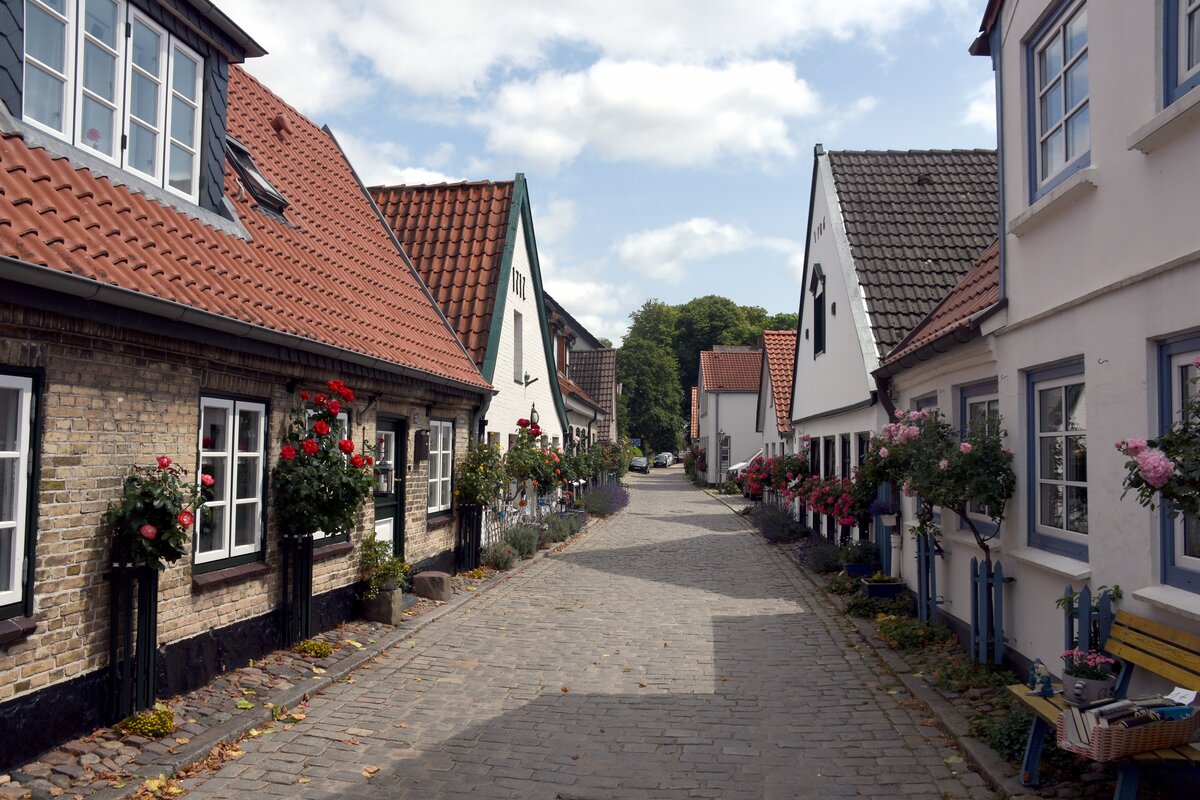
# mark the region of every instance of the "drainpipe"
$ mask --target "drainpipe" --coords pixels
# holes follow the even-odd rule
[[[716,449],[717,451],[715,460],[717,465],[716,484],[719,486],[723,484],[722,476],[721,454],[722,446],[721,428],[719,420],[720,392],[715,393],[716,405],[715,411],[716,443]]]

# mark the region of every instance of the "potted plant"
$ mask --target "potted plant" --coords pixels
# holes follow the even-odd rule
[[[878,571],[868,577],[864,577],[862,581],[866,594],[869,598],[886,599],[893,599],[899,596],[906,586],[899,578],[893,577]]]
[[[879,516],[882,524],[888,528],[895,529],[898,522],[898,516],[900,509],[899,499],[893,496],[885,498],[877,498],[870,503],[868,510],[870,517]]]
[[[845,574],[852,577],[866,577],[879,567],[875,544],[866,540],[849,541],[841,547],[841,555]]]
[[[360,574],[366,585],[360,596],[363,601],[363,616],[367,619],[391,625],[399,624],[403,620],[402,612],[411,602],[411,595],[404,595],[409,583],[410,567],[406,562],[392,554],[392,545],[389,541],[368,535],[360,546]]]
[[[1075,648],[1063,652],[1062,657],[1064,664],[1063,697],[1065,701],[1074,705],[1087,705],[1113,697],[1116,679],[1114,668],[1117,662],[1093,649],[1085,652]]]

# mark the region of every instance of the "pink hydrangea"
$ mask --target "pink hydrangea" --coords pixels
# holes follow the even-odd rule
[[[1139,475],[1151,486],[1157,489],[1165,485],[1172,475],[1175,469],[1175,464],[1159,449],[1149,449],[1136,454]]]
[[[973,448],[971,444],[967,442],[960,443],[960,450],[963,454],[967,454],[971,453]]]

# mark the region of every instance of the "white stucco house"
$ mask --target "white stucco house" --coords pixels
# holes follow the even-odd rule
[[[995,236],[997,221],[997,153],[985,150],[828,152],[819,144],[815,151],[790,413],[797,443],[807,434],[811,469],[825,477],[850,477],[873,433],[888,419],[887,395],[881,396],[873,374],[883,358],[972,267]],[[807,521],[819,534],[844,538],[856,535],[849,527],[834,532],[832,521],[810,514]],[[881,542],[881,554],[886,564],[889,554]]]
[[[762,440],[756,424],[762,351],[741,347],[718,347],[713,350],[700,352],[699,384],[696,393],[699,410],[698,442],[707,454],[706,482],[719,486],[724,480],[725,470],[732,465],[748,459],[760,449]]]
[[[558,379],[553,342],[548,322],[527,185],[523,173],[511,181],[483,181],[417,186],[372,187],[370,191],[391,229],[481,371],[497,391],[480,414],[476,435],[506,444],[516,431],[516,421],[536,412],[547,443],[563,444],[568,420]]]

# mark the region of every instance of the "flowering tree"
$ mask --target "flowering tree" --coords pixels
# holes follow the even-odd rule
[[[1184,406],[1180,418],[1167,431],[1157,438],[1148,440],[1132,437],[1116,443],[1116,448],[1128,458],[1126,462],[1125,493],[1135,490],[1139,504],[1154,509],[1157,503],[1165,505],[1172,516],[1182,513],[1188,516],[1200,516],[1200,392],[1193,391],[1192,396]],[[1193,366],[1200,369],[1200,357],[1196,357]],[[1191,383],[1200,383],[1198,378]]]
[[[191,509],[208,495],[215,480],[209,475],[202,475],[198,484],[185,484],[186,471],[165,455],[159,455],[154,466],[134,466],[124,480],[121,498],[108,506],[103,519],[111,527],[118,542],[129,547],[131,557],[140,564],[160,571],[187,553],[187,533],[196,519]]]
[[[330,394],[301,391],[288,419],[278,460],[272,471],[271,482],[274,513],[281,530],[292,535],[310,535],[319,531],[330,534],[348,532],[355,527],[361,504],[370,493],[373,485],[371,470],[375,460],[370,453],[359,453],[338,419],[344,405],[354,400],[353,390],[335,379],[326,384]]]
[[[460,503],[490,505],[498,501],[503,497],[507,482],[504,464],[504,457],[498,445],[480,442],[470,447],[465,457],[455,469],[455,478],[456,486],[453,492]]]
[[[852,481],[847,478],[807,476],[795,484],[792,490],[794,496],[804,506],[818,514],[833,517],[839,525],[852,525],[856,523],[852,515],[853,499],[851,492]]]

